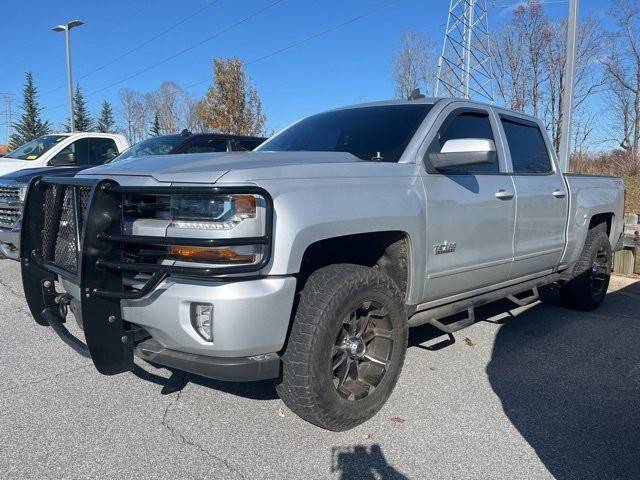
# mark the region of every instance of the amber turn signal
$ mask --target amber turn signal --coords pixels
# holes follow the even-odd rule
[[[256,254],[239,254],[230,248],[214,247],[212,248],[200,247],[169,246],[169,254],[177,260],[197,262],[233,264],[242,263],[255,263]]]

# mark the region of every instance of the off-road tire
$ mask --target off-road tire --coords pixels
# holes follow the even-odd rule
[[[402,293],[394,281],[380,269],[350,264],[334,264],[319,269],[311,274],[304,285],[283,357],[283,374],[276,388],[281,398],[290,409],[304,420],[328,430],[341,431],[350,429],[373,417],[384,404],[392,392],[401,371],[407,346],[408,332],[405,307]],[[341,396],[335,386],[332,369],[332,351],[336,337],[344,327],[343,320],[359,301],[372,300],[383,305],[392,326],[391,335],[393,342],[390,348],[388,366],[379,383],[366,397],[358,400],[346,399]]]
[[[571,308],[588,311],[596,309],[601,304],[605,297],[609,283],[612,264],[612,253],[610,244],[604,224],[600,224],[589,230],[581,255],[574,269],[571,280],[560,287],[559,294],[562,304]],[[599,254],[606,255],[606,272],[601,273],[602,280],[597,280],[593,270]]]

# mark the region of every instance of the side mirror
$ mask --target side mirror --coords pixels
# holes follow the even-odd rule
[[[465,139],[454,139],[446,141],[439,153],[429,153],[429,160],[432,166],[437,170],[442,170],[451,167],[480,164],[486,164],[495,163],[497,159],[496,148],[493,140],[487,139],[463,138]]]
[[[58,166],[75,165],[76,163],[76,158],[74,153],[70,152],[61,152],[51,159],[50,165],[54,166]]]

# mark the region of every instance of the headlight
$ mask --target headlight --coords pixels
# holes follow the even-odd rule
[[[23,203],[26,197],[26,194],[28,186],[26,185],[21,185],[19,188],[18,197],[19,195],[19,201]]]
[[[264,228],[259,224],[264,223],[264,218],[260,218],[258,222],[250,222],[264,216],[259,214],[259,210],[264,208],[263,198],[255,195],[221,195],[219,196],[172,196],[171,201],[171,214],[172,220],[168,228],[206,231],[231,230],[235,228],[245,221],[252,224],[253,233],[244,231],[241,236],[261,236]]]
[[[176,193],[166,195],[132,196],[123,202],[123,233],[135,236],[158,236],[176,239],[173,244],[150,249],[146,247],[132,247],[128,253],[132,255],[154,256],[164,262],[175,262],[176,267],[186,263],[223,267],[260,265],[268,256],[269,248],[267,236],[270,230],[271,200],[259,193],[210,193],[185,194]]]

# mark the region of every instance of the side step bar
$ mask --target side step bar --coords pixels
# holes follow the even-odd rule
[[[430,309],[416,312],[408,319],[409,327],[430,324],[442,331],[449,334],[475,323],[474,308],[506,298],[519,306],[524,306],[535,302],[539,299],[538,288],[556,281],[560,279],[560,274],[554,274],[521,283],[505,288]],[[467,310],[467,317],[452,323],[446,324],[442,320]],[[531,292],[523,298],[520,294]]]

